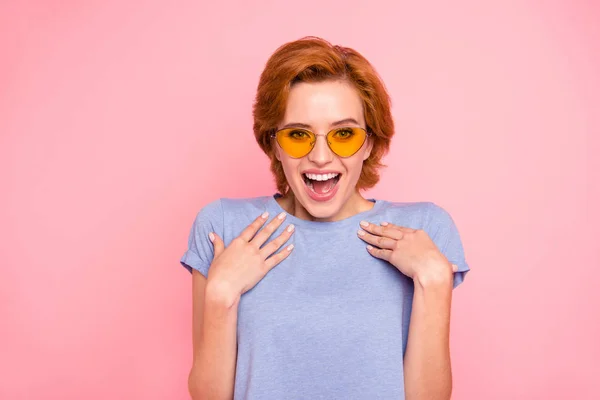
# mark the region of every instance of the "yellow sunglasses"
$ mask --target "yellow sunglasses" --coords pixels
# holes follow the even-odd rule
[[[371,136],[371,132],[367,132],[365,129],[357,127],[341,127],[332,130],[326,134],[327,143],[332,152],[341,157],[349,157],[355,154],[363,145],[367,137]],[[306,156],[314,148],[316,141],[316,135],[309,130],[301,128],[286,128],[278,131],[270,136],[276,139],[281,148],[292,158],[300,158]]]

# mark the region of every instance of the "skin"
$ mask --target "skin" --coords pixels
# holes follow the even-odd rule
[[[270,242],[266,239],[286,220],[283,213],[266,225],[267,215],[260,216],[226,247],[218,235],[211,233],[210,238],[214,246],[215,254],[207,279],[195,270],[193,276],[193,331],[194,361],[189,377],[189,389],[193,399],[232,399],[235,379],[237,312],[240,297],[289,255],[293,247],[281,248],[294,232],[292,226]],[[297,83],[291,89],[285,116],[279,128],[292,123],[302,123],[318,136],[314,149],[308,155],[299,159],[290,158],[277,144],[275,150],[291,189],[290,194],[277,200],[286,212],[299,218],[316,221],[338,221],[372,208],[373,203],[363,198],[356,188],[364,160],[368,158],[372,149],[372,142],[368,139],[360,150],[351,157],[340,158],[330,150],[323,135],[333,128],[335,122],[351,118],[357,123],[342,125],[365,127],[362,102],[354,88],[344,81],[328,81],[316,83]],[[357,234],[365,243],[365,250],[373,256],[387,261],[401,272],[413,279],[415,287],[406,353],[404,359],[406,400],[449,399],[452,387],[449,347],[449,328],[452,287],[452,274],[457,268],[449,262],[424,231],[383,223],[379,225],[364,221],[357,229]],[[341,172],[338,193],[328,202],[316,202],[306,194],[301,172],[309,168],[333,170]]]
[[[283,120],[278,128],[293,126],[297,123],[308,125],[308,129],[317,135],[317,140],[313,149],[307,156],[297,159],[290,157],[276,143],[274,148],[277,159],[281,161],[286,179],[291,189],[288,195],[278,200],[283,209],[299,218],[316,221],[337,221],[367,210],[373,207],[373,203],[365,199],[358,191],[356,187],[362,168],[362,163],[370,156],[373,144],[369,137],[359,151],[350,157],[344,158],[335,155],[328,147],[325,136],[332,128],[339,127],[333,123],[347,119],[354,119],[357,123],[347,123],[340,125],[366,128],[362,101],[353,87],[345,81],[326,81],[315,83],[297,82],[290,90],[286,111]],[[338,192],[332,200],[325,202],[314,201],[305,193],[302,171],[311,168],[323,170],[333,170],[341,173]]]
[[[234,391],[235,369],[237,354],[237,319],[240,296],[251,288],[291,253],[293,247],[280,248],[293,234],[293,229],[286,229],[277,237],[267,243],[266,241],[275,230],[285,222],[285,213],[281,213],[281,218],[274,218],[266,225],[268,214],[260,216],[226,247],[218,235],[211,233],[209,237],[213,244],[215,256],[211,264],[207,278],[194,269],[192,278],[193,316],[193,362],[188,378],[188,388],[192,399],[232,399]]]
[[[405,398],[409,400],[442,399],[450,399],[452,390],[452,379],[449,343],[451,302],[453,283],[453,272],[459,270],[457,266],[449,263],[445,256],[441,253],[426,232],[383,222],[379,225],[362,220],[357,235],[367,243],[367,250],[373,256],[387,261],[414,281],[414,294],[404,363]]]
[[[356,234],[369,245],[365,248],[373,256],[387,261],[414,281],[415,287],[407,348],[404,361],[406,399],[450,399],[452,386],[449,347],[449,330],[452,284],[452,272],[457,270],[438,249],[426,232],[389,224],[382,226],[363,221]],[[279,146],[275,146],[277,159],[281,161],[286,178],[291,190],[290,195],[280,200],[281,206],[290,213],[300,218],[318,221],[337,221],[369,209],[374,205],[362,197],[356,187],[362,168],[362,162],[368,158],[372,149],[372,143],[369,139],[356,154],[347,158],[339,157],[329,149],[324,136],[318,136],[315,146],[307,156],[297,159],[288,156]],[[348,118],[356,119],[360,127],[365,127],[362,101],[354,88],[345,81],[327,81],[315,83],[298,83],[291,88],[286,112],[280,128],[296,123],[307,125],[316,134],[324,135],[334,127],[331,123]],[[313,201],[305,192],[301,172],[309,168],[332,169],[342,173],[337,194],[332,200],[325,202]]]

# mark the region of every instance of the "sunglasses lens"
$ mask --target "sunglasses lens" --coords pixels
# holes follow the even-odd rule
[[[355,154],[361,148],[365,141],[367,134],[365,130],[361,128],[351,127],[345,127],[332,130],[328,133],[327,138],[328,143],[332,151],[337,155],[341,157],[349,157]],[[277,141],[283,150],[290,156],[294,158],[300,158],[305,156],[311,151],[314,146],[316,139],[315,135],[311,132],[307,130],[296,128],[289,128],[278,131],[276,134]]]
[[[365,130],[361,128],[349,127],[332,130],[332,131],[328,133],[327,138],[332,151],[341,157],[349,157],[353,155],[361,148],[365,141],[367,135]]]
[[[315,137],[313,133],[304,129],[292,128],[279,130],[276,135],[277,140],[282,149],[289,155],[294,158],[301,158],[308,154],[313,148],[315,141]]]

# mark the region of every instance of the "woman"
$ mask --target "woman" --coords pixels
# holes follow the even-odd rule
[[[180,261],[193,274],[193,364],[189,377],[189,389],[194,399],[449,399],[452,387],[449,348],[449,325],[452,288],[461,283],[468,269],[459,234],[448,212],[431,202],[404,203],[365,199],[359,192],[377,184],[381,157],[387,152],[394,131],[388,94],[373,67],[358,52],[310,37],[283,45],[270,57],[260,79],[254,109],[254,132],[259,145],[269,158],[279,194],[249,199],[221,199],[208,204],[198,214],[190,232],[188,249]]]

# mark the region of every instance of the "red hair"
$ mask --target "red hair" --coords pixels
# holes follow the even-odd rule
[[[357,183],[357,189],[367,189],[373,187],[379,180],[378,169],[384,166],[380,159],[387,153],[394,130],[394,125],[390,110],[391,100],[381,79],[373,67],[363,56],[353,49],[332,44],[323,39],[315,37],[306,37],[280,46],[269,59],[260,77],[253,112],[254,121],[253,128],[256,140],[261,148],[271,160],[271,170],[274,175],[278,191],[285,196],[289,188],[281,163],[275,156],[271,134],[275,132],[284,117],[290,88],[297,82],[318,82],[328,80],[344,80],[354,86],[362,100],[367,131],[372,132],[373,148],[369,157],[364,161],[361,174]]]

